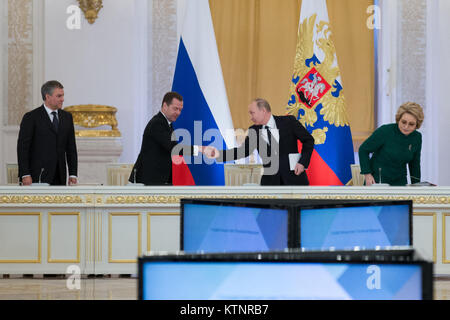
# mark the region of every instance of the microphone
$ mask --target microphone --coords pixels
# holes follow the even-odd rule
[[[38,183],[41,184],[41,178],[43,171],[44,173],[44,168],[41,168],[41,171],[39,176]]]
[[[134,185],[136,182],[136,169],[135,167],[133,171],[134,173]]]
[[[379,171],[379,184],[383,183],[381,181],[381,172],[382,168],[380,166]]]

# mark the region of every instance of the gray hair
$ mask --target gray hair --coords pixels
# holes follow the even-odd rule
[[[262,98],[257,98],[252,101],[256,102],[258,108],[261,109],[263,108],[267,110],[265,111],[271,112],[271,108],[270,105],[267,100],[266,100]]]
[[[42,99],[45,101],[46,100],[46,96],[47,94],[51,96],[53,93],[55,88],[64,89],[63,85],[59,82],[55,80],[50,80],[52,81],[48,81],[42,85],[41,90]]]

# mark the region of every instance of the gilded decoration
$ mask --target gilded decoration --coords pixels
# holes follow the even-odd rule
[[[75,135],[79,137],[120,137],[121,134],[117,127],[118,123],[115,115],[118,109],[112,106],[96,105],[89,104],[91,105],[75,105],[64,108],[64,110],[70,112],[73,117],[74,125],[89,129],[83,130],[75,130]],[[92,128],[96,128],[104,125],[111,126],[111,130],[92,130]]]
[[[412,200],[415,205],[435,205],[450,204],[450,196],[417,195],[413,196],[391,195],[317,195],[292,194],[268,195],[244,195],[240,194],[232,195],[204,195],[200,194],[192,195],[125,195],[100,195],[102,194],[78,196],[80,195],[49,195],[0,195],[0,204],[87,204],[95,207],[97,204],[98,206],[124,204],[130,205],[137,204],[179,204],[180,200],[184,198],[193,199],[201,198],[202,199],[300,199],[326,199],[349,200]]]
[[[342,87],[338,80],[340,76],[335,50],[334,44],[331,39],[331,35],[330,26],[328,22],[317,20],[317,15],[315,14],[309,18],[305,19],[299,26],[296,54],[292,79],[290,89],[291,99],[286,107],[288,113],[296,117],[305,126],[307,125],[313,127],[319,119],[315,109],[321,106],[320,113],[326,122],[337,127],[349,125],[349,120],[345,108],[345,100]],[[313,135],[315,139],[315,144],[324,144],[326,139],[326,134],[329,128],[325,127],[314,130]],[[318,52],[322,52],[324,57],[320,62],[315,53],[315,45]],[[314,29],[317,28],[317,39],[314,38]]]
[[[90,24],[93,24],[96,20],[98,18],[98,14],[101,9],[102,8],[103,8],[102,0],[78,0],[79,5],[80,9],[84,12],[85,17]]]
[[[0,204],[79,204],[84,203],[83,199],[79,196],[74,196],[66,195],[62,196],[46,195],[42,195],[38,196],[34,195],[4,195],[0,197]]]

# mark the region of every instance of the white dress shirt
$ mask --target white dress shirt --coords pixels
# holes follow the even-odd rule
[[[269,120],[265,126],[268,126],[271,134],[272,136],[272,138],[274,138],[276,142],[279,142],[279,131],[277,128],[275,120],[272,114]],[[268,135],[267,130],[263,125],[262,135],[263,139],[268,143]]]

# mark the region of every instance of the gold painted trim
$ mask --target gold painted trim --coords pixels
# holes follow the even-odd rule
[[[81,229],[80,216],[80,212],[48,212],[48,219],[47,242],[47,252],[48,260],[47,258],[48,263],[80,263],[80,249]],[[52,259],[51,256],[51,216],[77,216],[77,248],[76,259]]]
[[[45,195],[40,196],[20,195],[2,195],[0,198],[0,204],[78,204],[87,202],[79,196],[72,196],[68,195],[63,196]]]
[[[217,195],[195,194],[197,195],[190,195],[168,196],[163,195],[143,196],[107,196],[104,204],[179,204],[180,200],[184,198],[187,199],[195,199],[199,198],[204,199],[214,199],[218,198],[223,199],[273,199],[280,198],[280,196],[268,195],[226,195],[225,194]],[[288,197],[294,197],[290,194],[287,194]]]
[[[180,216],[180,212],[148,212],[147,215],[147,251],[151,251],[151,221],[150,221],[152,216]]]
[[[141,213],[129,212],[119,212],[111,213],[110,211],[108,219],[108,232],[109,230],[108,239],[108,263],[137,263],[137,259],[112,259],[112,216],[138,216],[138,251],[137,256],[140,256],[142,252],[142,220]]]
[[[26,260],[0,260],[0,263],[41,263],[41,257],[42,231],[42,213],[38,212],[0,212],[0,216],[7,216],[5,215],[14,216],[26,216],[30,215],[34,216],[38,216],[38,258],[33,260],[34,259]]]
[[[416,216],[433,217],[433,262],[436,263],[437,259],[437,213],[433,212],[421,212],[417,213],[413,212],[413,216]]]
[[[299,199],[325,199],[348,200],[412,200],[414,204],[450,204],[450,196],[430,196],[428,195],[424,196],[420,195],[418,196],[414,196],[392,195],[393,196],[367,194],[367,195],[362,194],[356,195],[345,195],[347,194],[335,195],[330,194],[326,195],[308,195],[305,197],[302,195],[298,196]],[[296,198],[295,194],[292,198]],[[387,190],[379,190],[382,191],[389,191]]]
[[[446,217],[450,217],[450,213],[442,213],[442,263],[445,264],[449,264],[450,262],[449,258],[448,260],[447,258],[446,251],[446,238],[447,240],[446,233],[446,226],[445,221],[446,223]]]
[[[369,194],[365,195],[357,194],[352,194],[348,195],[344,194],[336,195],[329,194],[325,195],[307,195],[295,193],[288,193],[277,195],[225,195],[227,194],[213,195],[202,194],[169,196],[165,195],[154,195],[114,196],[105,194],[101,195],[97,195],[95,199],[90,195],[85,195],[81,196],[77,195],[41,195],[37,196],[33,195],[0,195],[0,204],[86,204],[95,206],[97,204],[179,204],[181,198],[194,199],[198,198],[207,199],[213,199],[217,198],[232,199],[240,198],[247,199],[264,199],[287,198],[310,199],[370,200],[374,199],[379,200],[412,200],[414,204],[423,204],[446,205],[450,204],[450,196],[416,195],[417,196],[397,195],[377,195]]]

